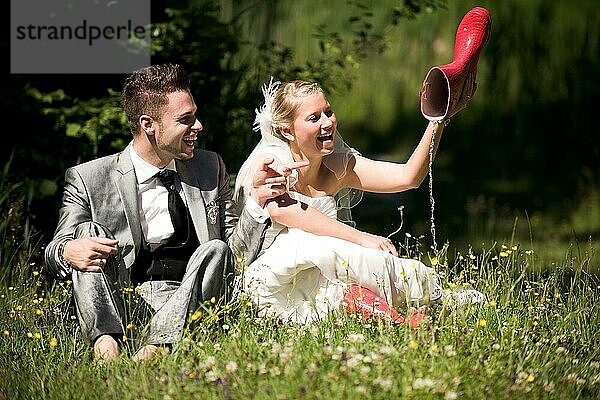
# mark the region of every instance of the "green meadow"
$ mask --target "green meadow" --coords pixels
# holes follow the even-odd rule
[[[597,269],[597,250],[590,242],[580,243],[549,263],[553,253],[552,244],[540,245],[510,241],[470,246],[454,251],[452,263],[447,254],[450,244],[445,242],[435,258],[420,239],[405,231],[399,246],[404,257],[419,258],[444,274],[444,286],[451,289],[470,284],[488,295],[490,301],[485,305],[438,309],[416,330],[384,320],[367,320],[356,314],[336,313],[321,322],[309,325],[288,325],[266,318],[258,318],[255,309],[243,296],[230,304],[208,303],[190,313],[183,338],[170,353],[143,364],[133,363],[130,358],[141,344],[144,320],[130,320],[125,327],[124,351],[118,360],[105,366],[92,361],[90,349],[81,337],[70,303],[70,282],[49,281],[44,278],[42,265],[24,258],[11,282],[0,287],[0,311],[1,391],[7,399],[61,399],[84,398],[126,399],[293,399],[370,398],[467,399],[493,398],[572,399],[597,398],[600,394],[599,312],[600,282],[597,275],[589,270],[593,261]],[[130,308],[139,302],[134,289],[123,294]]]

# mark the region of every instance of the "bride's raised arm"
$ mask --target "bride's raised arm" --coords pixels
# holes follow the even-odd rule
[[[434,157],[444,128],[444,123],[430,122],[427,127],[419,143],[406,163],[398,163],[375,160],[356,155],[354,165],[349,165],[348,173],[344,178],[344,186],[376,193],[394,193],[416,188],[421,184],[427,174],[429,164],[431,139],[434,134],[434,143],[433,153]]]

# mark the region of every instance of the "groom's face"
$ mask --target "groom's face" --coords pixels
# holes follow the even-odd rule
[[[195,114],[197,108],[193,98],[189,91],[176,91],[168,95],[168,103],[163,109],[163,113],[158,123],[157,131],[155,133],[155,138],[158,152],[162,159],[173,159],[187,160],[192,158],[194,154],[194,142],[197,138],[198,134],[203,128],[202,124],[196,119]]]

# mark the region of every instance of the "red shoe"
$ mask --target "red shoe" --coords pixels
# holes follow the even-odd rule
[[[440,121],[447,120],[465,107],[474,94],[476,87],[476,81],[477,63],[481,52],[488,42],[491,31],[491,15],[484,7],[474,7],[463,18],[457,29],[454,51],[454,59],[452,63],[431,68],[425,78],[420,92],[421,110],[424,117],[431,121]]]
[[[382,318],[388,318],[394,323],[400,323],[408,325],[413,329],[417,329],[422,320],[426,318],[426,315],[418,312],[414,313],[407,319],[402,316],[384,300],[379,297],[372,291],[357,284],[350,284],[347,289],[342,303],[346,306],[346,310],[350,313],[361,312],[366,319],[373,318],[377,319]]]

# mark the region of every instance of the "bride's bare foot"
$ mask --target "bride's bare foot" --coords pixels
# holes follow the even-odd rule
[[[152,359],[158,355],[166,355],[170,353],[169,347],[165,346],[159,346],[148,344],[139,349],[138,352],[131,358],[135,362],[141,362],[148,361]]]
[[[101,362],[108,362],[113,361],[120,355],[120,351],[119,346],[117,342],[112,336],[108,335],[102,335],[98,337],[94,343],[93,349],[94,355],[94,360]]]

